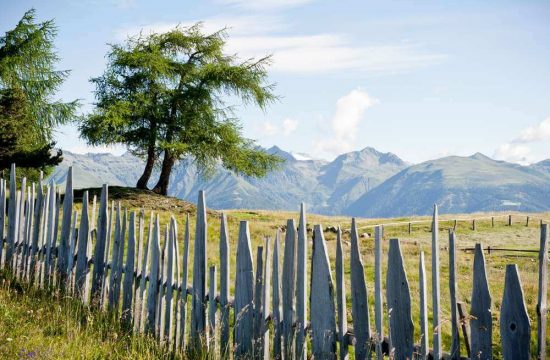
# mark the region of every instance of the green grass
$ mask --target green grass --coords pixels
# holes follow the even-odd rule
[[[55,296],[22,287],[11,287],[4,283],[0,289],[0,357],[10,358],[33,351],[45,355],[40,358],[86,358],[169,358],[152,340],[127,334],[103,314],[91,312],[70,299],[59,299]],[[444,349],[450,348],[450,314],[448,272],[447,228],[452,227],[455,219],[459,219],[457,230],[457,300],[465,302],[468,310],[471,296],[473,252],[462,250],[473,247],[477,242],[496,248],[538,249],[540,233],[538,218],[550,219],[550,213],[532,214],[529,227],[525,226],[525,214],[515,214],[513,227],[508,226],[505,214],[440,215],[440,229],[441,298],[443,325],[442,329]],[[359,240],[365,268],[371,315],[371,328],[374,328],[374,253],[373,224],[427,220],[421,224],[413,224],[412,233],[408,234],[408,224],[385,227],[385,239],[398,237],[401,242],[411,294],[415,329],[415,341],[419,341],[419,327],[418,264],[420,251],[426,251],[426,264],[429,312],[431,312],[431,247],[430,216],[393,219],[358,219],[359,234],[366,234]],[[518,264],[527,307],[532,324],[531,351],[535,353],[536,333],[536,308],[538,285],[538,261],[536,253],[496,252],[486,255],[488,280],[493,301],[493,339],[495,358],[500,358],[499,318],[500,304],[503,295],[505,265],[509,263]],[[288,218],[298,219],[298,212],[276,211],[227,210],[230,240],[230,269],[231,294],[234,294],[235,257],[239,223],[242,219],[249,221],[254,261],[257,246],[263,245],[266,236],[274,237],[277,229],[285,224]],[[185,215],[189,213],[191,222],[190,277],[192,269],[195,208],[182,202],[177,204],[169,199],[150,194],[133,194],[131,198],[119,197],[123,205],[132,210],[146,209],[148,225],[150,210],[160,212],[161,224],[167,224],[172,213],[178,222],[178,239],[181,255]],[[219,265],[219,212],[208,212],[208,240],[207,251],[208,265]],[[345,217],[333,217],[307,214],[308,227],[320,223],[324,227],[336,225],[348,230],[352,219]],[[353,327],[351,308],[349,256],[349,233],[343,232],[348,324]],[[325,232],[334,280],[336,244],[334,233]],[[467,219],[491,216],[497,216],[494,229],[490,219],[476,222],[476,231],[471,230],[471,222]],[[384,241],[383,280],[386,275],[388,242]],[[311,261],[311,240],[307,253]],[[384,325],[386,335],[388,325],[386,317]],[[281,256],[284,252],[284,240],[282,242]],[[466,353],[463,345],[462,354]]]

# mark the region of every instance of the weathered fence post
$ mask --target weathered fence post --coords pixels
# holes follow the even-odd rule
[[[500,316],[500,330],[503,359],[526,360],[530,359],[530,323],[524,300],[523,292],[516,264],[508,264],[506,268],[505,284]]]
[[[229,235],[227,223],[227,217],[225,213],[222,213],[221,217],[220,232],[220,353],[222,358],[226,358],[229,357],[230,342],[230,326],[229,319],[230,314],[229,295],[230,267],[229,254],[230,250],[229,245]]]
[[[187,299],[188,270],[189,244],[190,246],[190,235],[189,214],[187,214],[186,219],[186,226],[185,230],[184,241],[182,267],[182,273],[180,295],[182,300],[179,307],[180,309],[180,320],[178,334],[179,332],[179,342],[178,346],[181,350],[185,348],[185,337],[186,321]]]
[[[267,360],[271,358],[270,353],[270,347],[269,342],[270,333],[269,328],[267,322],[270,315],[270,306],[269,301],[271,285],[271,270],[270,247],[270,238],[266,237],[264,246],[265,250],[265,259],[263,272],[264,284],[262,291],[262,312],[261,316],[262,320],[261,325],[261,332],[262,336],[261,341],[261,348],[262,350],[260,356],[262,359]]]
[[[494,218],[494,217],[491,217],[491,223],[493,229],[495,225]]]
[[[547,300],[548,278],[548,261],[549,235],[548,231],[549,227],[548,224],[543,224],[541,228],[539,259],[539,274],[538,291],[537,314],[538,319],[537,326],[538,326],[537,333],[537,343],[538,359],[540,360],[544,359],[546,355],[547,329]]]
[[[262,295],[264,283],[263,276],[263,246],[258,246],[256,255],[256,274],[255,278],[254,301],[254,332],[253,336],[254,352],[254,358],[260,359],[263,354],[263,349],[261,348],[262,328],[262,323],[263,319],[262,314]]]
[[[152,242],[150,256],[149,285],[147,293],[147,319],[144,330],[151,334],[155,335],[156,315],[157,303],[158,301],[159,285],[158,281],[159,277],[160,244],[160,221],[159,216],[157,213],[155,221],[152,238],[148,241]]]
[[[408,234],[410,235],[412,232],[412,224],[410,221],[408,224]]]
[[[134,280],[135,245],[136,247],[135,236],[135,212],[131,211],[129,220],[128,243],[124,276],[123,291],[122,314],[122,323],[127,328],[131,328],[132,316],[132,307],[134,288],[133,290]]]
[[[305,327],[306,327],[307,301],[307,286],[306,288],[307,270],[306,266],[307,258],[307,233],[306,224],[305,204],[302,202],[300,210],[300,219],[298,229],[297,256],[296,285],[296,359],[306,360],[307,356],[307,347]]]
[[[254,278],[251,249],[249,230],[247,221],[240,221],[239,236],[237,251],[237,265],[235,289],[234,312],[234,341],[235,343],[234,354],[236,358],[245,358],[250,359],[253,355],[253,327],[254,305],[253,301],[254,291]]]
[[[370,318],[368,302],[368,297],[365,279],[363,262],[362,261],[359,248],[357,227],[355,218],[353,218],[351,228],[351,249],[350,260],[351,282],[352,306],[352,313],[354,321],[354,333],[356,341],[355,346],[355,355],[356,359],[366,359],[370,354],[371,343],[370,324]]]
[[[336,260],[336,281],[337,301],[338,323],[339,354],[341,360],[345,360],[348,359],[348,346],[346,334],[347,330],[346,296],[345,288],[344,267],[343,251],[342,248],[341,231],[338,227],[337,237]]]
[[[102,189],[101,194],[99,215],[98,222],[97,240],[95,245],[94,254],[94,265],[92,281],[91,298],[92,303],[96,306],[100,306],[101,294],[104,281],[104,272],[105,268],[104,266],[105,244],[107,236],[107,231],[108,213],[107,209],[108,205],[108,186],[105,184]],[[54,199],[50,198],[50,202],[55,201]]]
[[[8,233],[6,246],[5,251],[5,256],[4,263],[7,268],[10,269],[12,268],[13,255],[17,230],[18,227],[17,222],[18,215],[17,202],[16,177],[16,169],[15,164],[12,163],[10,173],[10,181],[8,211]]]
[[[458,326],[457,304],[456,285],[457,287],[456,278],[456,237],[454,232],[451,228],[449,231],[449,285],[450,295],[451,317],[452,340],[450,352],[450,358],[453,360],[460,360],[460,340]]]
[[[116,287],[115,282],[118,282],[117,275],[118,265],[119,267],[118,261],[119,257],[118,255],[121,248],[120,244],[123,240],[121,234],[121,205],[119,201],[116,208],[115,223],[115,229],[114,236],[112,257],[110,269],[109,280],[108,308],[110,312],[111,311],[115,310],[115,301],[116,301],[115,297]]]
[[[283,309],[282,320],[283,343],[284,359],[292,357],[294,338],[294,328],[295,310],[294,306],[296,273],[295,255],[296,249],[296,228],[294,220],[290,219],[287,222],[284,251],[282,282],[282,293]]]
[[[529,227],[529,222],[530,218],[528,215],[526,218],[526,227]]]
[[[216,330],[215,332],[216,324],[216,313],[217,309],[216,294],[216,290],[217,286],[216,281],[216,266],[214,265],[209,267],[209,289],[208,320],[208,329],[210,337],[210,342],[208,345],[211,353],[216,353]]]
[[[88,272],[87,253],[88,242],[90,241],[89,232],[90,234],[89,225],[88,209],[89,197],[88,191],[83,192],[82,204],[82,208],[80,220],[79,233],[78,232],[79,238],[77,244],[77,254],[75,278],[75,295],[81,299],[84,299],[84,287],[86,276]]]
[[[470,321],[471,345],[471,356],[476,359],[484,360],[488,360],[492,359],[492,328],[491,305],[491,296],[489,290],[485,266],[485,257],[483,251],[482,245],[479,243],[475,245],[475,251],[473,269],[473,282],[471,302]]]
[[[69,167],[66,179],[66,184],[63,205],[63,213],[61,229],[61,234],[57,257],[57,273],[58,278],[57,281],[63,291],[66,284],[68,274],[67,271],[67,262],[69,254],[69,245],[71,229],[71,220],[73,205],[73,184],[72,167]]]
[[[467,321],[466,311],[465,304],[462,302],[457,302],[458,313],[464,340],[468,358],[471,358],[471,350],[470,341],[471,337],[470,334],[469,329],[466,323]]]
[[[511,213],[508,217],[508,226],[512,226],[512,216]]]
[[[135,310],[139,312],[138,316],[139,320],[138,325],[134,327],[135,331],[144,332],[145,330],[147,311],[147,299],[145,298],[146,284],[146,277],[149,272],[148,262],[151,261],[152,255],[153,238],[154,224],[154,215],[151,211],[148,231],[147,246],[144,251],[144,255],[142,261],[139,290],[138,294],[139,302],[141,302],[141,308]]]
[[[313,242],[311,282],[311,301],[310,305],[311,313],[312,347],[313,357],[316,359],[332,359],[336,358],[336,325],[333,283],[329,260],[321,225],[315,225]]]
[[[426,281],[425,262],[424,253],[423,250],[420,254],[419,271],[419,279],[420,287],[419,285],[420,307],[420,350],[420,359],[425,360],[428,358],[429,349],[428,332],[428,324],[427,301],[427,286]]]
[[[281,323],[280,300],[281,286],[280,287],[279,258],[280,230],[278,229],[276,233],[274,244],[273,257],[272,285],[273,289],[272,294],[272,319],[274,331],[273,348],[273,359],[281,359],[281,332],[282,328]]]
[[[4,179],[0,179],[0,269],[4,268],[4,238],[6,210],[6,182]]]
[[[438,360],[442,358],[441,339],[440,303],[440,286],[439,263],[439,252],[438,233],[439,229],[438,216],[438,208],[436,204],[434,204],[432,227],[432,284],[433,316],[433,357]]]
[[[375,312],[376,334],[376,359],[381,360],[383,357],[382,344],[384,336],[383,335],[383,320],[382,277],[382,248],[383,226],[376,226],[375,229],[375,297]]]
[[[473,219],[472,222],[472,230],[475,231],[476,231],[476,219]]]
[[[200,190],[198,196],[195,240],[194,245],[193,283],[191,323],[191,340],[194,346],[201,346],[201,337],[206,337],[204,344],[208,344],[206,329],[206,305],[205,301],[206,293],[206,270],[207,272],[206,255],[207,227],[205,196],[204,191]]]
[[[144,266],[143,262],[144,254],[144,228],[145,214],[143,209],[141,209],[139,216],[138,232],[137,257],[135,261],[136,265],[137,265],[135,279],[134,313],[132,317],[133,317],[133,330],[136,334],[140,329],[140,325],[141,311],[143,299],[143,294],[140,289],[141,289],[141,277],[146,275],[141,273]]]
[[[408,281],[404,267],[400,244],[398,239],[390,239],[388,258],[388,268],[386,281],[387,291],[387,298],[389,318],[389,327],[391,343],[390,358],[397,360],[403,360],[412,359],[413,353],[414,326],[412,322],[410,290]]]

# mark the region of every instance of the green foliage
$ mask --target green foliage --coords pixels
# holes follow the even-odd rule
[[[158,162],[158,156],[164,152],[164,169],[166,164],[185,157],[192,156],[204,175],[210,174],[217,162],[236,172],[249,176],[263,176],[281,162],[280,158],[267,154],[257,147],[254,141],[243,137],[240,125],[233,115],[233,108],[226,105],[226,100],[231,97],[239,99],[243,103],[256,105],[263,109],[277,97],[273,94],[273,84],[268,84],[266,68],[270,61],[269,57],[256,60],[239,61],[236,56],[224,55],[225,29],[208,35],[204,34],[200,23],[186,28],[178,27],[171,31],[161,34],[141,35],[129,38],[124,45],[112,45],[108,57],[108,66],[103,75],[91,80],[95,85],[96,106],[95,111],[80,122],[81,135],[92,145],[124,143],[136,155],[148,157],[148,162]]]
[[[54,143],[52,141],[54,127],[66,123],[74,119],[78,101],[66,103],[52,98],[68,75],[68,71],[58,71],[53,68],[59,59],[55,51],[53,41],[56,34],[56,28],[52,20],[39,23],[35,22],[35,10],[29,10],[12,30],[7,31],[0,39],[0,170],[8,168],[12,162],[16,162],[20,167],[29,169],[22,173],[37,174],[39,169],[45,170],[61,162],[61,152],[52,155]]]

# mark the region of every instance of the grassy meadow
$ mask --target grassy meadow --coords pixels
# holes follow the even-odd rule
[[[94,312],[80,306],[75,300],[31,289],[23,285],[8,282],[9,276],[4,273],[0,280],[0,358],[81,358],[88,359],[111,358],[172,358],[149,338],[128,335],[117,323],[104,314]],[[513,214],[513,226],[507,226],[507,214],[440,215],[440,233],[441,296],[444,350],[450,348],[450,307],[448,277],[448,229],[454,225],[454,220],[458,218],[457,235],[457,295],[459,301],[465,302],[468,310],[471,296],[473,252],[465,249],[474,247],[475,243],[482,242],[484,247],[538,250],[540,233],[540,218],[550,220],[550,213],[532,214],[530,224],[526,226],[526,214]],[[428,306],[431,313],[431,244],[430,217],[413,217],[388,219],[357,219],[369,298],[372,330],[374,330],[374,224],[416,221],[426,221],[413,224],[410,235],[407,224],[386,226],[383,239],[400,238],[411,293],[416,343],[419,339],[419,306],[418,265],[420,252],[425,250],[428,291]],[[538,252],[494,251],[486,255],[487,272],[493,303],[493,341],[496,350],[495,358],[500,358],[498,351],[500,344],[498,319],[504,284],[505,264],[518,263],[526,303],[532,323],[532,354],[536,346],[536,309],[538,285]],[[295,212],[275,211],[227,210],[230,239],[231,283],[234,284],[236,252],[239,222],[246,219],[249,223],[254,262],[256,247],[262,245],[266,236],[274,237],[277,229],[286,224],[286,219],[294,219],[298,225],[298,203]],[[186,214],[190,215],[191,240],[190,255],[193,251],[195,208],[182,201],[146,193],[127,192],[113,187],[112,198],[120,200],[123,207],[133,210],[146,209],[146,228],[151,210],[161,215],[161,224],[167,224],[171,215],[175,216],[178,224],[178,240],[181,255]],[[348,325],[353,326],[351,310],[349,261],[349,230],[352,220],[347,217],[333,217],[307,214],[308,229],[315,224],[322,224],[324,228],[342,226],[344,242]],[[208,211],[208,265],[219,265],[219,244],[220,212]],[[336,233],[325,230],[325,235],[334,279],[336,246]],[[383,268],[384,284],[387,264],[388,241],[384,241]],[[474,232],[470,218],[485,218],[495,215],[495,227],[491,226],[491,218],[477,221]],[[311,238],[307,253],[311,259]],[[192,263],[190,265],[189,285],[191,282]],[[384,325],[386,333],[388,324],[386,317]],[[284,232],[281,243],[284,248]],[[464,344],[461,353],[466,354]]]

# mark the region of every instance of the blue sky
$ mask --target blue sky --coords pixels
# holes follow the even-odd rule
[[[240,54],[244,58],[274,54],[269,78],[277,84],[276,92],[282,98],[263,112],[253,108],[238,107],[237,115],[242,119],[244,134],[265,146],[277,145],[292,152],[309,154],[313,157],[331,159],[340,153],[371,146],[381,151],[391,151],[406,160],[415,163],[448,155],[468,155],[478,152],[497,158],[522,163],[529,163],[550,157],[550,3],[546,1],[397,1],[227,0],[199,1],[83,0],[17,1],[1,0],[0,33],[12,28],[26,10],[35,7],[40,20],[55,18],[59,31],[56,43],[61,60],[59,67],[73,70],[59,95],[65,99],[82,98],[84,113],[93,109],[93,88],[88,80],[103,73],[108,43],[117,43],[140,31],[163,31],[180,24],[184,25],[203,20],[206,31],[229,26],[228,52]],[[123,148],[90,148],[80,139],[74,125],[58,128],[57,139],[59,147],[76,152],[124,152]]]

